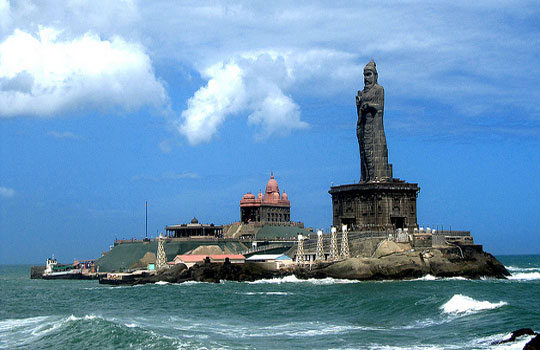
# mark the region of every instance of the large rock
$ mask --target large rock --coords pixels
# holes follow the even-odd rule
[[[45,269],[45,266],[31,266],[30,273],[30,278],[33,279],[42,279],[43,277],[43,273]]]
[[[308,275],[317,278],[327,277],[362,280],[401,279],[407,279],[418,278],[429,274],[438,277],[455,277],[459,276],[472,279],[478,279],[484,277],[504,278],[509,275],[508,270],[490,254],[472,249],[462,248],[461,250],[451,249],[432,249],[420,252],[412,250],[397,252],[377,258],[352,258],[329,265],[315,266]],[[400,246],[386,246],[381,253],[387,253],[392,249],[396,249]],[[376,254],[380,251],[377,249]]]
[[[538,333],[536,336],[527,343],[523,349],[524,350],[540,350],[540,336]]]

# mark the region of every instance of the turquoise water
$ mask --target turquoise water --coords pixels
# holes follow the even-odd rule
[[[177,284],[156,284],[132,287],[112,287],[100,285],[95,281],[49,281],[29,279],[29,266],[0,266],[0,348],[7,349],[279,349],[521,349],[528,339],[512,344],[494,346],[490,344],[507,336],[512,331],[526,326],[540,332],[540,256],[502,256],[500,260],[514,275],[508,280],[472,280],[452,279],[434,280],[430,277],[414,281],[358,282],[331,279],[300,281],[293,277],[250,283],[225,282],[220,284],[195,283]]]

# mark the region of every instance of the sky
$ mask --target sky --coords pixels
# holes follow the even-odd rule
[[[0,0],[0,264],[42,263],[53,254],[62,262],[99,257],[115,240],[145,237],[145,201],[148,205],[148,233],[152,238],[167,225],[185,223],[196,217],[203,223],[226,224],[240,220],[239,201],[244,193],[263,191],[272,172],[291,202],[291,220],[304,222],[307,227],[329,229],[332,220],[330,186],[360,181],[360,165],[356,130],[355,92],[363,88],[362,68],[373,58],[378,66],[379,82],[385,89],[385,130],[394,176],[419,185],[418,222],[424,226],[470,230],[477,243],[493,254],[540,254],[540,23],[540,4],[536,1],[381,1],[377,2],[289,1],[98,1],[67,0],[62,2]]]

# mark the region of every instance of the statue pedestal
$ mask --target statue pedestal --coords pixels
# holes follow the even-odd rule
[[[418,184],[410,183],[397,179],[392,179],[384,182],[370,181],[331,187],[329,192],[332,196],[333,212],[333,227],[340,227],[345,224],[354,231],[403,229],[408,228],[411,233],[417,226],[417,215],[416,200],[420,189]]]

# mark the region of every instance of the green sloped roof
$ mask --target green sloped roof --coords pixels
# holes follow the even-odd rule
[[[112,250],[105,255],[96,260],[96,266],[100,266],[100,272],[119,271],[121,268],[126,269],[139,260],[148,252],[157,253],[157,243],[153,241],[151,242],[142,242],[124,243],[114,246]],[[183,254],[200,246],[207,245],[219,245],[222,249],[226,247],[230,249],[233,254],[248,249],[245,244],[238,242],[195,241],[170,241],[164,243],[164,248],[166,255],[167,261],[172,261],[176,255]]]
[[[259,229],[255,236],[256,240],[268,239],[272,239],[287,238],[296,239],[298,234],[308,235],[313,232],[306,229],[292,226],[281,226],[265,225]]]

